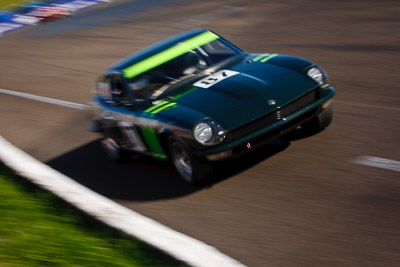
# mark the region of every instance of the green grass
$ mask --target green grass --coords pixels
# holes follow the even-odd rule
[[[20,4],[28,2],[34,2],[32,1],[34,0],[1,0],[0,3],[0,9],[6,9],[10,8],[11,5],[16,4]],[[44,2],[47,0],[37,0],[39,1],[34,1],[35,2]]]
[[[15,4],[20,4],[26,2],[30,2],[26,0],[1,0],[0,5],[0,9],[5,9],[10,7],[10,5]]]
[[[142,266],[184,266],[183,264],[137,240],[108,227],[84,214],[47,192],[28,182],[0,164],[0,266],[5,267],[30,266]]]

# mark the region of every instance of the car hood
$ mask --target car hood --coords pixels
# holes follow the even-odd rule
[[[289,103],[300,96],[308,92],[317,86],[315,82],[307,76],[286,68],[273,64],[257,62],[251,62],[243,58],[240,62],[218,70],[215,74],[208,76],[193,84],[196,89],[178,100],[178,104],[198,111],[215,120],[229,130],[237,128],[251,121],[261,117]],[[215,82],[216,75],[224,78]],[[205,86],[200,85],[202,81],[206,81]],[[211,84],[206,84],[208,80],[215,83]]]

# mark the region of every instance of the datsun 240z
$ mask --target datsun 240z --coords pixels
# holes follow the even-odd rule
[[[146,154],[162,160],[171,159],[181,177],[190,184],[200,184],[212,175],[213,166],[212,161],[225,160],[247,152],[298,127],[311,131],[318,131],[327,127],[332,119],[332,111],[331,100],[334,95],[334,89],[329,84],[327,73],[319,66],[305,59],[279,54],[261,54],[247,53],[212,31],[201,29],[182,33],[131,55],[105,70],[96,83],[92,105],[94,113],[94,124],[92,129],[102,134],[102,143],[108,155],[113,159],[122,160],[129,158],[134,153]]]

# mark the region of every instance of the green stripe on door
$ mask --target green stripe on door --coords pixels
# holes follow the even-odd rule
[[[167,158],[167,157],[157,138],[155,130],[153,128],[144,126],[141,126],[141,130],[143,134],[145,141],[147,144],[150,150],[153,154],[153,156],[164,159]]]

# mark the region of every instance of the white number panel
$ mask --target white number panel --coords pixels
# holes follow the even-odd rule
[[[195,84],[194,82],[194,86],[202,88],[208,88],[214,85],[223,80],[233,76],[239,74],[239,72],[228,70],[222,70],[198,81]]]

